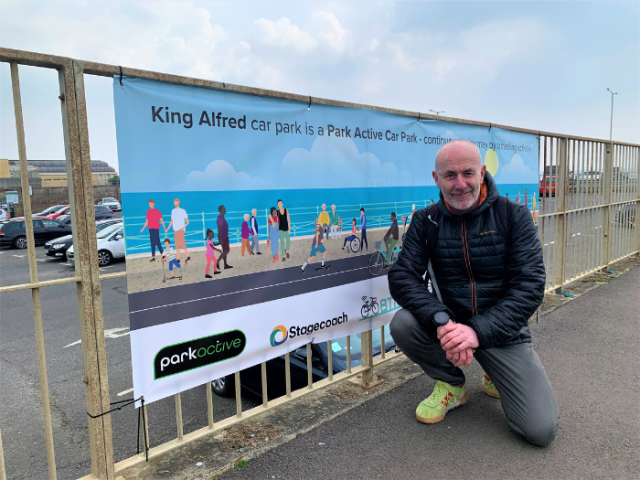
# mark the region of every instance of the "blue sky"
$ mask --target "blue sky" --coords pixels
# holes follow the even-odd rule
[[[615,100],[614,139],[640,143],[640,11],[638,2],[237,2],[61,2],[3,1],[0,5],[0,45],[115,64],[316,96],[416,111],[444,110],[446,115],[562,133],[608,139],[609,132],[610,98],[607,87],[619,92]],[[29,159],[64,159],[56,72],[22,66],[21,79]],[[87,76],[86,83],[92,159],[103,159],[118,168],[111,80]],[[0,158],[17,158],[8,64],[0,65]]]

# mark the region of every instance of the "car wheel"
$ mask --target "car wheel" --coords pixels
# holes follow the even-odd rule
[[[235,375],[227,375],[227,376],[212,380],[211,385],[212,391],[217,395],[223,397],[230,397],[234,395],[235,391]]]
[[[25,236],[19,236],[14,240],[14,244],[15,248],[22,249],[26,249],[27,247],[27,241]]]
[[[102,267],[106,266],[110,264],[113,258],[113,257],[109,251],[103,250],[98,252],[98,258],[99,266]]]

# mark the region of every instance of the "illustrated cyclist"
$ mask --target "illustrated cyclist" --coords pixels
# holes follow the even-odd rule
[[[391,265],[391,257],[393,249],[398,242],[399,238],[399,230],[396,217],[396,213],[392,211],[391,216],[392,225],[387,232],[384,237],[385,247],[387,251],[387,259],[385,268],[389,268]]]

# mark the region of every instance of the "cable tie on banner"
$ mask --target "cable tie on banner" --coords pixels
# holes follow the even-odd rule
[[[123,71],[121,66],[119,66],[120,78],[120,85],[123,86]]]
[[[133,404],[138,401],[144,397],[140,397],[137,399],[131,399],[118,401],[110,403],[110,406],[119,405],[105,412],[100,413],[94,416],[87,412],[87,414],[90,418],[95,419],[115,411],[118,411],[127,406]]]
[[[312,100],[310,95],[309,98],[308,110],[310,110],[310,108]]]
[[[420,123],[419,122],[421,118],[421,113],[419,112],[418,118],[416,123]]]
[[[226,85],[223,81],[223,88],[226,88]]]
[[[492,127],[492,125],[490,122],[489,131],[490,131]]]

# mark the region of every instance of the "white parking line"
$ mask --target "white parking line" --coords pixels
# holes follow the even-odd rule
[[[118,397],[123,396],[129,393],[133,392],[133,388],[131,388],[129,389],[116,394]]]
[[[121,328],[108,329],[104,331],[105,339],[109,338],[110,339],[114,339],[129,335],[130,334],[128,326]],[[81,344],[81,340],[79,340],[69,344],[64,347],[65,348],[76,345]]]
[[[16,254],[12,255],[15,257],[22,258],[26,257],[26,255],[14,255]]]

